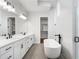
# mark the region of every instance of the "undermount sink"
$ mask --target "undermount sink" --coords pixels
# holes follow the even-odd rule
[[[23,37],[25,35],[19,34],[15,34],[17,35],[13,35],[12,38],[17,39]]]
[[[6,36],[0,36],[0,40],[11,40],[20,39],[24,37],[24,35],[22,34],[16,34],[11,37],[13,38],[10,38],[6,39]]]
[[[7,38],[4,36],[0,36],[0,40],[5,39]]]

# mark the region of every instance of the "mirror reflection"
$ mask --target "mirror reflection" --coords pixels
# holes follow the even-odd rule
[[[7,20],[8,24],[8,34],[14,35],[15,33],[15,17],[8,17],[8,22]]]
[[[13,37],[11,36],[15,34],[15,17],[10,17],[12,16],[9,17],[8,15],[8,17],[4,19],[4,18],[0,16],[0,37],[4,38],[8,38],[6,39]]]

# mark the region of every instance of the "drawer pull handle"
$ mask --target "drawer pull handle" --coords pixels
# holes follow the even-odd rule
[[[23,44],[21,44],[21,48],[23,48]]]
[[[12,48],[13,47],[10,47],[5,50],[8,50]]]
[[[8,59],[9,59],[13,56],[9,56]]]
[[[32,41],[32,38],[31,39]]]

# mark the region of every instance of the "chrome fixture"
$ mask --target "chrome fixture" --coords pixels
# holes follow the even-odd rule
[[[2,7],[4,9],[9,11],[10,12],[16,13],[15,12],[14,4],[13,6],[12,3],[8,0],[0,0],[0,7]]]

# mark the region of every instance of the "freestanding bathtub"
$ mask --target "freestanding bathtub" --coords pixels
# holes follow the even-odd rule
[[[52,39],[45,39],[44,42],[44,47],[45,55],[49,58],[55,59],[59,57],[61,52],[61,44],[59,44],[56,40]]]

